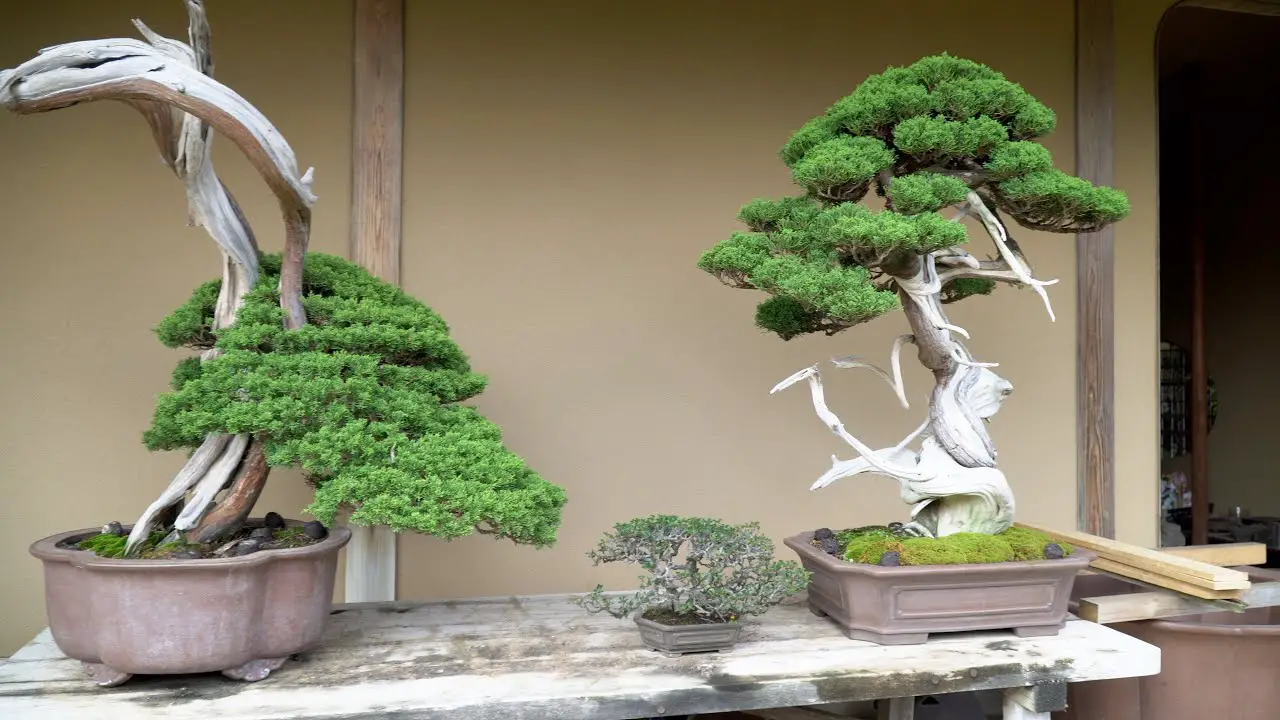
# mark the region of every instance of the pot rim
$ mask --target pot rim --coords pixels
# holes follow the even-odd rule
[[[75,567],[109,572],[120,571],[135,572],[143,568],[155,570],[197,572],[215,568],[238,567],[248,568],[280,560],[293,559],[335,553],[351,540],[351,531],[344,527],[329,528],[326,537],[317,543],[300,547],[275,549],[234,557],[167,560],[128,558],[104,558],[88,550],[58,546],[64,541],[79,535],[91,535],[101,532],[101,528],[87,528],[63,532],[40,539],[30,545],[29,553],[45,563],[56,562],[69,563]],[[285,520],[286,527],[300,527],[305,523],[295,520]],[[132,528],[132,524],[123,527],[126,533]]]
[[[831,571],[840,572],[854,571],[871,575],[895,575],[927,573],[934,575],[948,574],[953,575],[964,575],[979,571],[989,572],[995,568],[1016,568],[1020,569],[1050,567],[1059,568],[1076,566],[1078,571],[1086,568],[1097,557],[1096,553],[1080,547],[1074,548],[1072,554],[1060,559],[1053,560],[1003,561],[1005,562],[903,566],[879,566],[838,560],[810,544],[814,531],[807,531],[784,539],[784,544],[803,557],[812,561]]]

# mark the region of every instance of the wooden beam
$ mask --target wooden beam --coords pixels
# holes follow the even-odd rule
[[[1241,542],[1192,546],[1161,548],[1161,552],[1219,566],[1230,567],[1264,565],[1267,560],[1266,544],[1254,542]]]
[[[757,709],[739,711],[740,714],[761,718],[763,720],[853,720],[850,718],[821,710],[805,707],[793,707],[789,708]]]
[[[404,0],[354,0],[354,73],[350,258],[387,282],[400,283],[403,144],[404,48]],[[347,602],[387,601],[396,599],[396,538],[389,528],[350,526],[353,535],[346,551],[345,598]]]
[[[1077,234],[1077,434],[1078,528],[1087,532],[1109,538],[1115,538],[1114,333],[1114,229],[1109,226],[1095,233]],[[1114,67],[1113,0],[1076,0],[1076,173],[1095,184],[1114,185]]]
[[[1212,612],[1220,612],[1224,609],[1218,605],[1171,593],[1161,592],[1143,592],[1101,597],[1084,598],[1079,601],[1076,615],[1082,619],[1101,624],[1109,624],[1183,616]],[[1280,606],[1280,582],[1256,583],[1241,594],[1239,601],[1250,608]]]
[[[1191,307],[1191,369],[1189,410],[1191,414],[1190,425],[1192,524],[1192,545],[1208,544],[1209,507],[1208,464],[1208,383],[1206,350],[1205,279],[1205,203],[1201,201],[1208,186],[1199,175],[1205,168],[1202,135],[1204,128],[1199,112],[1191,112],[1191,184],[1197,201],[1188,203],[1191,216],[1192,271],[1190,299]],[[1199,107],[1203,99],[1204,79],[1199,67],[1193,67],[1189,77],[1191,107]]]

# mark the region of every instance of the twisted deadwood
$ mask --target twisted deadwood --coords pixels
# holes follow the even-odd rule
[[[286,328],[298,328],[307,322],[301,301],[303,262],[310,230],[312,168],[299,175],[293,150],[265,116],[235,92],[214,80],[209,27],[202,0],[184,0],[189,18],[189,44],[162,37],[136,19],[134,24],[146,40],[114,39],[75,42],[51,47],[14,69],[0,71],[0,105],[18,114],[40,113],[98,100],[119,100],[138,110],[148,123],[165,162],[187,186],[190,224],[203,227],[219,246],[223,259],[223,282],[215,308],[214,329],[231,326],[244,296],[258,279],[258,249],[254,235],[238,204],[214,171],[210,155],[211,127],[225,136],[243,152],[279,200],[286,230],[280,292]],[[180,504],[189,490],[197,490],[174,521],[175,531],[189,531],[189,537],[206,541],[231,533],[245,521],[269,474],[259,439],[215,434],[208,436],[169,485],[135,523],[127,545],[132,553],[147,536],[161,512]],[[210,514],[215,497],[230,481],[232,485],[222,506]],[[217,349],[204,352],[202,361],[217,357]]]

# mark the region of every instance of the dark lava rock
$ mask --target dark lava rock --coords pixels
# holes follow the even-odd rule
[[[260,550],[262,545],[261,541],[256,538],[251,538],[242,541],[233,548],[230,554],[233,556],[244,556]]]
[[[879,563],[881,566],[892,567],[896,567],[901,565],[900,553],[896,551],[888,551],[883,554]]]
[[[270,540],[274,538],[274,530],[270,527],[259,527],[252,530],[249,537],[253,539]]]
[[[839,541],[832,536],[821,541],[820,544],[821,549],[826,553],[837,557],[840,555],[841,547]]]
[[[815,540],[822,541],[836,537],[831,529],[827,528],[821,528],[814,531],[814,535],[813,536]]]
[[[1044,549],[1044,558],[1052,560],[1061,559],[1065,557],[1065,551],[1058,543],[1048,543]]]
[[[117,536],[121,536],[125,534],[124,530],[121,523],[117,521],[112,521],[102,527],[101,532],[103,534]]]
[[[273,512],[268,512],[264,517],[264,522],[266,527],[272,529],[279,529],[285,527],[285,521],[280,514]]]
[[[304,529],[304,534],[308,537],[317,540],[325,538],[328,533],[324,525],[318,521],[310,521],[305,524]]]
[[[202,553],[196,550],[182,550],[172,553],[171,557],[175,559],[200,559],[204,557]]]

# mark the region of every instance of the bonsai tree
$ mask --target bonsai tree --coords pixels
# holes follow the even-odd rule
[[[742,615],[760,615],[789,596],[805,589],[809,574],[795,562],[774,560],[772,540],[760,533],[758,522],[732,526],[714,518],[683,518],[666,515],[657,515],[619,523],[588,554],[594,564],[622,562],[640,565],[649,574],[641,576],[639,590],[631,594],[607,595],[601,586],[575,602],[590,612],[606,612],[620,619],[640,611],[645,618],[669,625],[734,622]]]
[[[221,249],[221,278],[204,284],[156,329],[162,343],[199,352],[177,364],[170,393],[161,396],[145,440],[149,448],[191,450],[187,464],[135,523],[126,543],[99,545],[132,555],[158,543],[214,544],[238,536],[274,466],[300,466],[317,491],[308,511],[327,524],[341,508],[351,508],[351,521],[450,537],[479,532],[539,546],[553,543],[565,495],[503,446],[499,428],[462,402],[484,390],[486,378],[473,372],[442,319],[423,304],[341,258],[307,253],[311,219],[313,170],[299,173],[293,151],[267,118],[231,89],[214,80],[209,28],[201,0],[187,0],[190,45],[162,37],[135,21],[146,42],[127,39],[76,42],[51,48],[15,69],[0,72],[0,105],[20,114],[41,113],[89,101],[120,100],[140,111],[150,126],[164,161],[186,185],[191,224],[203,227]],[[215,129],[244,152],[279,200],[285,231],[283,254],[264,256],[237,202],[214,171],[209,152]]]
[[[1035,141],[1055,129],[1055,113],[1001,74],[979,63],[943,54],[869,77],[853,92],[801,127],[782,148],[781,156],[803,193],[776,200],[757,199],[743,206],[738,217],[747,226],[700,256],[699,267],[731,287],[763,291],[770,296],[756,308],[756,325],[787,340],[815,331],[832,335],[901,308],[911,329],[893,343],[890,373],[853,355],[832,360],[838,368],[871,368],[892,387],[902,407],[909,407],[900,372],[900,352],[909,343],[936,380],[925,421],[893,448],[873,449],[851,434],[827,406],[817,365],[806,368],[776,385],[773,392],[807,379],[818,416],[829,429],[854,449],[858,457],[838,461],[812,485],[816,490],[844,477],[870,472],[895,479],[912,511],[904,533],[937,538],[959,532],[994,534],[1011,527],[1015,503],[986,426],[1013,388],[964,345],[970,334],[949,320],[943,306],[972,296],[989,294],[997,283],[1031,288],[1054,316],[1045,288],[1057,281],[1036,279],[1004,216],[1025,228],[1058,233],[1093,232],[1126,216],[1130,207],[1122,193],[1055,170],[1049,150]],[[994,245],[995,256],[980,260],[967,250],[966,216],[976,219]],[[883,210],[859,203],[873,190]]]

